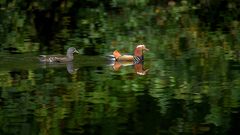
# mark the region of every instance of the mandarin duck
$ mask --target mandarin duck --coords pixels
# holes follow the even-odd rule
[[[137,46],[134,51],[134,55],[121,55],[119,51],[115,50],[113,53],[113,55],[115,59],[115,61],[117,61],[121,63],[128,63],[132,65],[134,64],[141,63],[144,59],[143,55],[143,51],[147,51],[150,50],[146,48],[145,45],[137,45]]]
[[[74,47],[70,47],[69,49],[68,47],[67,53],[64,57],[64,55],[41,55],[37,58],[41,61],[40,62],[52,63],[55,62],[69,62],[73,60],[74,58],[73,54],[75,53],[79,53]]]
[[[121,66],[129,66],[134,65],[134,69],[137,74],[141,75],[145,75],[147,73],[148,69],[146,70],[144,70],[143,66],[143,62],[144,58],[143,55],[143,51],[147,51],[150,50],[146,48],[145,45],[139,45],[135,48],[134,53],[134,55],[121,55],[116,49],[113,53],[114,62],[115,63],[111,64],[114,70],[117,71],[119,70]]]

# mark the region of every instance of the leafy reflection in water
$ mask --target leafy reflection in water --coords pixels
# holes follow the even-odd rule
[[[239,96],[238,92],[239,84],[238,73],[233,70],[228,70],[228,65],[213,63],[217,58],[210,58],[201,60],[206,62],[202,66],[200,60],[201,56],[188,59],[181,58],[173,59],[166,58],[146,60],[144,66],[151,68],[145,76],[140,76],[136,74],[134,66],[129,66],[121,67],[120,71],[115,71],[107,66],[104,61],[96,61],[96,57],[86,59],[81,57],[76,59],[75,63],[44,65],[38,64],[38,60],[31,60],[27,66],[24,62],[28,57],[20,55],[22,57],[8,56],[8,61],[1,61],[7,68],[1,67],[0,73],[1,97],[1,134],[45,134],[104,134],[108,133],[119,134],[133,134],[186,133],[203,133],[220,132],[225,133],[228,128],[230,121],[235,122],[230,117],[239,106]],[[73,74],[69,74],[66,70],[67,66],[70,69],[79,69]],[[222,72],[227,71],[232,74],[231,79]],[[213,70],[205,66],[218,67]],[[228,62],[223,59],[218,59],[223,62]],[[42,68],[42,66],[47,66],[47,68]],[[144,65],[137,65],[141,67]]]
[[[131,102],[135,104],[136,100],[134,96],[134,92],[131,92],[131,87],[132,83],[136,88],[136,84],[133,84],[134,80],[131,76],[132,73],[122,71],[123,74],[127,73],[130,78],[117,79],[115,84],[111,76],[118,78],[122,76],[106,67],[106,65],[97,64],[91,65],[91,61],[89,64],[78,67],[80,64],[76,64],[79,69],[76,74],[69,75],[66,71],[66,64],[35,64],[39,61],[28,61],[29,63],[25,65],[25,60],[29,58],[24,56],[18,57],[10,56],[11,58],[6,61],[1,62],[1,64],[6,65],[6,68],[2,67],[1,74],[1,87],[3,108],[1,111],[3,122],[0,127],[4,127],[2,133],[22,134],[24,128],[24,134],[60,134],[61,132],[72,133],[98,133],[98,127],[102,124],[107,127],[108,124],[113,125],[113,126],[120,123],[124,124],[127,123],[127,116],[132,108]],[[74,63],[67,63],[67,68],[72,69]],[[123,85],[126,79],[129,80],[129,86]],[[109,128],[105,128],[104,132],[108,132]],[[116,87],[119,82],[120,88]],[[110,122],[105,124],[102,122]],[[85,128],[87,127],[94,127],[92,128]],[[111,129],[116,130],[116,128],[112,128]],[[47,68],[41,68],[45,66]],[[125,92],[121,92],[123,89]],[[13,131],[12,127],[15,127]]]
[[[174,61],[157,62],[162,64],[166,63],[166,67],[162,67],[158,78],[154,78],[152,87],[149,94],[154,97],[158,104],[160,113],[165,116],[171,116],[173,121],[172,125],[170,127],[171,132],[176,132],[174,133],[183,132],[207,133],[212,131],[212,127],[216,126],[217,130],[221,127],[228,127],[230,123],[235,121],[231,119],[231,110],[236,107],[231,107],[233,102],[239,104],[239,99],[237,102],[232,96],[236,97],[235,93],[234,87],[239,87],[239,83],[233,83],[232,80],[238,80],[239,73],[236,74],[229,78],[229,76],[225,73],[227,72],[231,74],[236,71],[228,69],[228,65],[226,60],[219,58],[214,58],[203,59],[198,57],[194,57],[196,58],[172,60]],[[222,63],[220,66],[216,61],[221,61]],[[204,60],[204,66],[200,63]],[[222,133],[227,131],[221,130]],[[153,66],[151,69],[155,69]],[[198,61],[202,59],[202,61]],[[236,109],[240,107],[238,106]]]

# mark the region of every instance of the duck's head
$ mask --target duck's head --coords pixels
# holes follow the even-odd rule
[[[80,53],[75,49],[77,48],[71,47],[69,49],[68,47],[67,54]]]
[[[146,48],[145,45],[137,45],[136,49],[135,47],[134,55],[137,56],[141,56],[139,57],[143,56],[143,51],[148,51],[150,50]]]

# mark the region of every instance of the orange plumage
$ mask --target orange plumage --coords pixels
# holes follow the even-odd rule
[[[117,59],[121,56],[121,55],[116,49],[113,53],[113,54],[116,60]]]
[[[122,54],[118,51],[116,49],[113,53],[114,56],[116,61],[135,61],[135,63],[137,63],[143,61],[143,51],[148,51],[148,49],[144,46],[146,45],[138,45],[135,49],[134,51],[134,55],[120,55]],[[136,58],[137,57],[139,58]]]

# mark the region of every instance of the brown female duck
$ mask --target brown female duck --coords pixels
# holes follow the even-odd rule
[[[73,54],[75,53],[79,53],[74,47],[70,47],[69,49],[68,47],[67,54],[65,55],[40,55],[38,59],[40,60],[40,62],[52,63],[55,62],[69,62],[73,60],[74,58]]]

